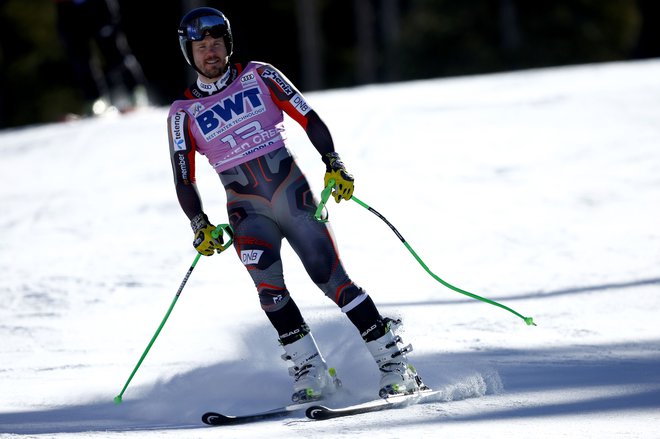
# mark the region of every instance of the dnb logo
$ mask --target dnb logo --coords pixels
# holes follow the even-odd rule
[[[241,259],[244,265],[254,265],[258,264],[261,257],[263,253],[263,250],[241,250]]]
[[[235,117],[241,116],[248,111],[253,111],[258,108],[264,106],[259,96],[259,88],[255,87],[240,91],[220,101],[205,111],[202,112],[195,117],[197,123],[204,136],[206,137],[215,130],[225,123],[229,122]],[[250,109],[246,109],[246,101],[250,105]]]

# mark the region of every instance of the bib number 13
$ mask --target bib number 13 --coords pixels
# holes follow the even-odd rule
[[[243,126],[236,130],[234,133],[221,138],[222,141],[229,144],[232,149],[239,145],[235,137],[238,136],[239,140],[247,140],[252,136],[262,131],[262,126],[258,121],[254,121]]]

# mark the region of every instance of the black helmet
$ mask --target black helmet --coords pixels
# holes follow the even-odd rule
[[[180,46],[185,59],[195,70],[198,70],[194,63],[194,59],[192,53],[192,41],[202,41],[206,35],[210,35],[214,38],[223,37],[225,42],[228,56],[231,56],[233,51],[233,41],[231,29],[229,21],[222,12],[216,9],[205,7],[201,7],[189,11],[182,19],[178,31]]]

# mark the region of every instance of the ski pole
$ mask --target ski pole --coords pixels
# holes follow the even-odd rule
[[[519,317],[528,325],[536,326],[532,317],[526,317],[511,308],[494,301],[466,291],[448,283],[432,272],[394,226],[380,213],[353,195],[351,199],[363,207],[371,212],[386,223],[426,272],[443,285],[448,288],[454,291],[472,298],[501,308]],[[321,213],[335,185],[335,179],[330,179],[326,188],[322,191],[321,202],[316,210],[315,217],[318,221],[322,221],[320,218]]]
[[[121,404],[123,395],[127,388],[161,331],[169,317],[180,295],[199,259],[202,253],[197,253],[197,254],[181,283],[170,306],[156,331],[129,377],[121,391],[114,399],[114,404]],[[218,253],[220,253],[227,249],[233,242],[233,232],[231,228],[228,224],[221,224],[216,227],[212,234],[213,237],[217,239],[221,234],[226,233],[228,234],[229,238],[228,242],[222,245],[219,249]]]

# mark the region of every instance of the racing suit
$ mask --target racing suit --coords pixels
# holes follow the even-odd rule
[[[203,205],[195,184],[195,153],[203,154],[218,174],[226,193],[228,219],[233,229],[235,250],[255,284],[261,305],[278,333],[281,342],[286,345],[305,335],[309,331],[285,284],[280,253],[282,238],[286,239],[297,254],[314,283],[344,311],[363,335],[381,318],[367,293],[350,279],[341,263],[329,223],[314,219],[317,203],[306,179],[286,145],[284,112],[303,127],[312,145],[323,155],[334,151],[333,141],[327,126],[307,103],[302,95],[281,72],[269,64],[250,61],[247,65],[231,64],[225,74],[214,84],[206,84],[198,80],[185,91],[183,97],[172,103],[168,117],[169,145],[177,197],[184,212],[191,219],[203,212]]]

